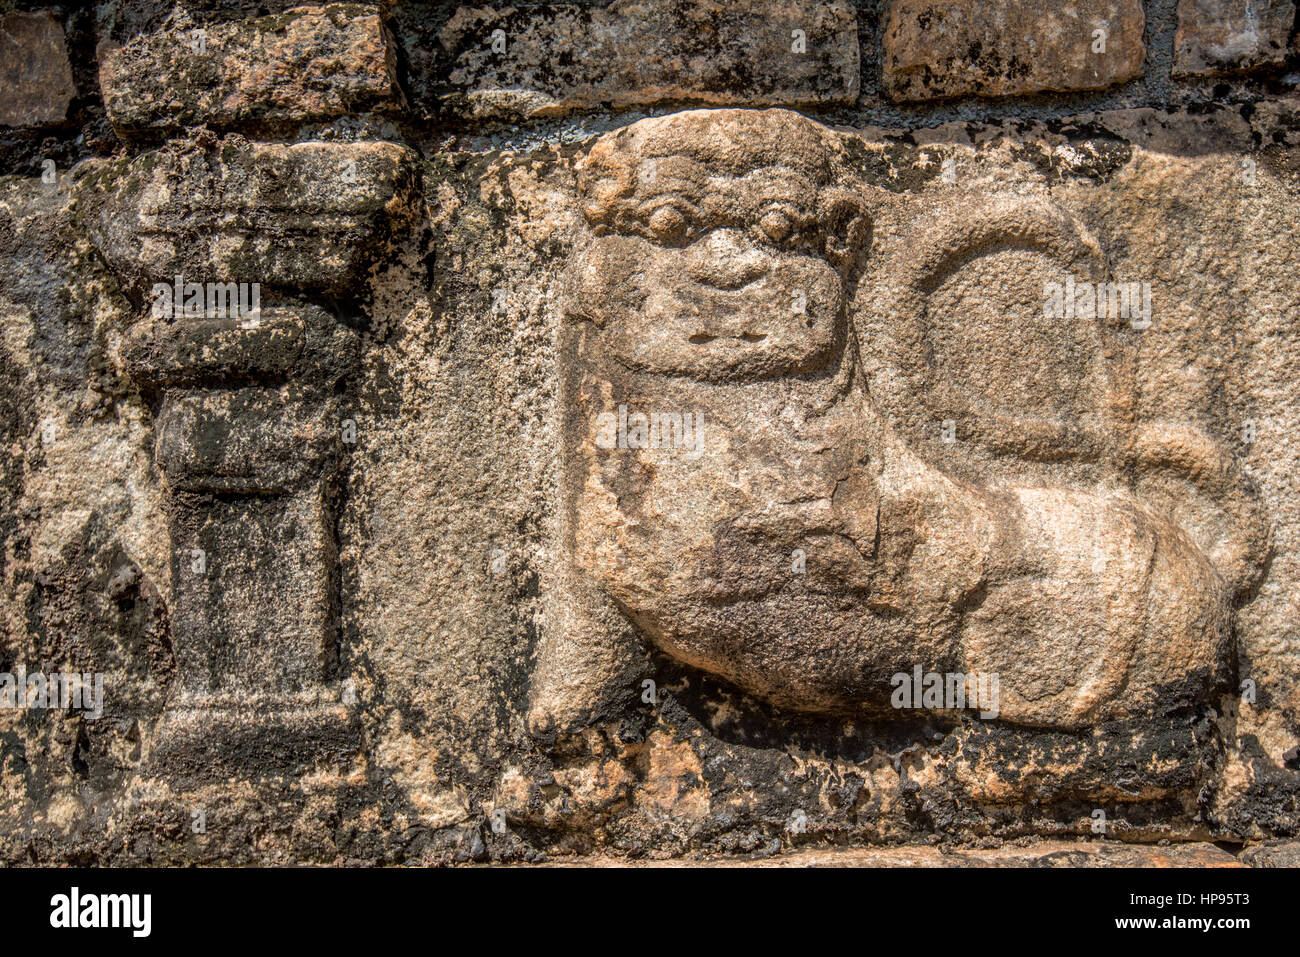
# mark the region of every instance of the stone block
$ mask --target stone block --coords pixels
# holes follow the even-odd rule
[[[1077,0],[1062,4],[1046,4],[1028,0],[895,0],[889,8],[883,39],[882,76],[884,89],[892,100],[909,101],[965,96],[997,97],[1048,91],[1084,91],[1101,89],[1142,76],[1145,51],[1143,36],[1145,17],[1141,0]]]
[[[69,105],[76,92],[63,29],[58,19],[48,12],[31,13],[11,12],[0,17],[0,126],[37,127],[60,123],[65,119]]]
[[[401,107],[402,97],[397,83],[395,50],[377,7],[357,4],[331,4],[324,6],[305,6],[262,18],[198,25],[173,26],[135,37],[120,47],[106,47],[99,76],[109,117],[118,134],[169,133],[201,123],[216,129],[256,129],[325,120],[351,113],[390,112]]]

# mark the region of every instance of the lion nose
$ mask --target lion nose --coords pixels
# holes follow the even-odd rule
[[[741,231],[733,229],[719,229],[711,232],[690,247],[687,259],[687,270],[691,278],[702,284],[725,290],[739,289],[767,273],[769,262],[767,254],[750,242]]]

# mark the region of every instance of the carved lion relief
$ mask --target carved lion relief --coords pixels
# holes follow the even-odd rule
[[[557,590],[565,607],[547,622],[532,690],[530,721],[539,729],[570,728],[601,714],[602,696],[630,685],[628,666],[641,642],[783,709],[891,718],[892,676],[922,672],[998,675],[1000,721],[1066,730],[1204,701],[1228,665],[1232,604],[1260,573],[1267,535],[1247,485],[1209,436],[1190,426],[1136,420],[1131,324],[1092,317],[1044,324],[969,303],[972,288],[1022,289],[1033,307],[1047,279],[1106,280],[1105,255],[1085,225],[1047,199],[989,196],[956,218],[946,211],[916,218],[905,238],[877,250],[871,225],[886,191],[859,181],[840,135],[788,111],[716,110],[644,120],[598,140],[580,166],[580,203],[591,236],[571,264],[562,336],[563,509]],[[1086,463],[1085,480],[1000,468],[1002,461]],[[981,469],[955,467],[942,442],[953,437],[985,457]],[[1145,475],[1169,476],[1188,502],[1144,494]],[[865,265],[879,255],[870,295],[860,295]],[[1071,389],[1054,388],[1057,375],[1074,379]]]

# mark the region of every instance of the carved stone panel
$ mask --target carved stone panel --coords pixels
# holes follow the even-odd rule
[[[1207,700],[1227,677],[1233,600],[1259,578],[1269,536],[1245,479],[1210,436],[1189,425],[1136,420],[1133,354],[1142,290],[1122,318],[1105,303],[1057,317],[1044,307],[1044,290],[1093,287],[1110,296],[1105,252],[1087,225],[1046,196],[973,197],[919,217],[870,275],[873,213],[892,201],[854,176],[848,146],[827,128],[785,111],[702,111],[643,121],[601,139],[582,160],[579,202],[591,233],[570,265],[562,342],[564,561],[652,647],[785,709],[901,719],[893,676],[914,672],[995,677],[998,703],[972,695],[966,704],[1011,725],[1077,730],[1106,721],[1173,712]],[[531,707],[538,727],[569,726],[600,706],[589,685],[553,676],[549,653],[564,658],[564,672],[620,674],[609,659],[627,638],[560,617],[561,638],[544,647]],[[1221,515],[1216,535],[1182,526],[1164,502],[1146,501],[1132,475],[1148,469],[1182,475]],[[976,475],[942,450],[956,441],[1028,463],[1082,462],[1071,478]]]
[[[1300,833],[1300,104],[1294,0],[881,0],[606,0],[464,3],[130,0],[55,5],[22,0],[1,5],[0,210],[0,777],[0,861],[12,864],[417,864],[688,858],[931,863],[1273,864],[1295,859]],[[101,696],[73,704],[48,694],[65,673]]]

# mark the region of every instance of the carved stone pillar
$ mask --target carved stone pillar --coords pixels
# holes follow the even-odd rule
[[[142,387],[161,392],[156,428],[156,459],[168,487],[173,560],[172,634],[178,681],[168,713],[158,731],[152,758],[166,766],[239,762],[291,772],[321,757],[320,751],[352,750],[356,740],[355,717],[340,696],[336,672],[337,608],[333,500],[344,449],[340,427],[346,416],[337,393],[355,364],[358,336],[317,306],[265,309],[259,320],[215,319],[140,322],[132,331],[126,350],[129,368]]]
[[[357,302],[369,268],[385,253],[385,241],[411,217],[416,191],[410,151],[388,143],[267,145],[234,138],[176,144],[128,162],[114,177],[121,185],[96,208],[100,248],[130,295],[167,297],[167,283],[189,300],[217,284],[257,283],[267,308],[213,311],[210,295],[202,308],[153,309],[130,329],[122,347],[123,364],[155,410],[155,459],[167,490],[172,553],[171,627],[177,682],[150,751],[150,762],[161,775],[185,778],[228,768],[242,774],[296,774],[340,762],[359,748],[355,700],[344,694],[337,666],[337,572],[334,505],[345,450],[347,380],[357,364],[359,336],[323,307],[289,299],[296,293],[324,303]]]

